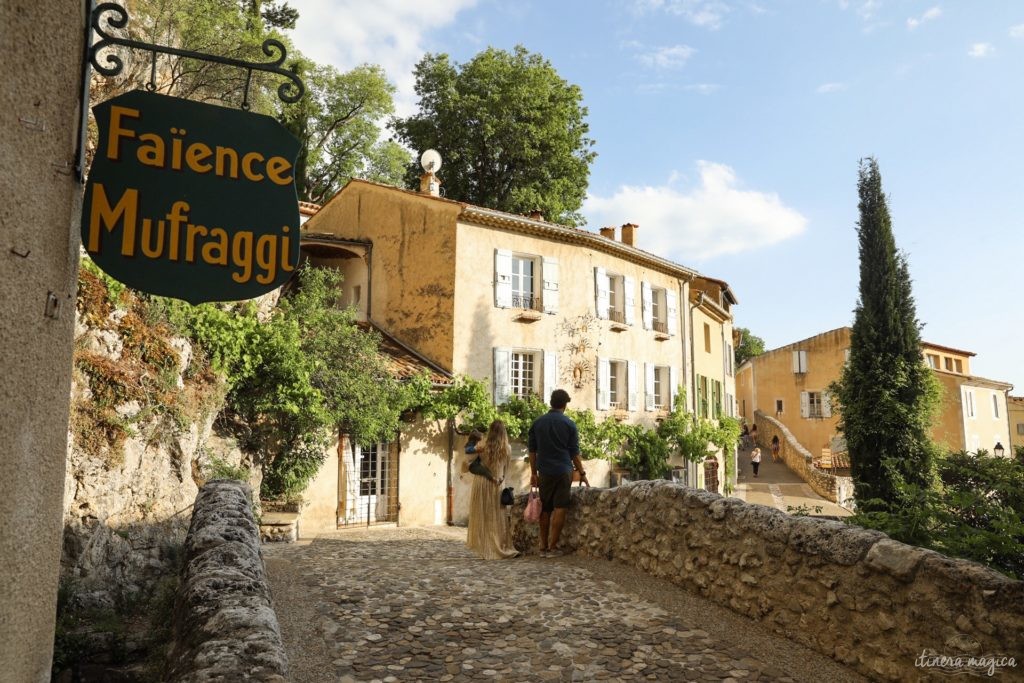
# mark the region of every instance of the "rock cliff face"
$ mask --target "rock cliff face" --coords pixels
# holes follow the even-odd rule
[[[76,324],[75,367],[72,394],[72,414],[65,484],[62,575],[75,581],[76,599],[86,608],[111,608],[146,591],[156,579],[175,573],[198,487],[207,479],[231,469],[242,475],[247,467],[254,490],[259,490],[258,470],[230,440],[216,433],[214,422],[223,402],[224,386],[201,358],[197,358],[188,340],[174,336],[158,316],[128,292],[111,294],[100,278],[83,271]]]

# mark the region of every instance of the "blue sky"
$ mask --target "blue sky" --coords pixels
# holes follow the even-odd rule
[[[641,0],[548,2],[475,0],[292,0],[302,16],[293,37],[298,48],[316,60],[347,69],[363,62],[382,64],[396,86],[399,114],[415,111],[412,67],[424,52],[446,52],[462,63],[487,46],[509,49],[517,44],[544,55],[565,79],[581,87],[596,151],[584,213],[590,228],[639,222],[638,245],[730,283],[739,297],[735,324],[752,329],[771,349],[851,322],[857,296],[856,185],[858,159],[873,154],[879,161],[898,246],[907,252],[925,340],[976,352],[973,374],[1014,383],[1014,394],[1024,394],[1024,363],[1017,351],[1024,333],[1018,270],[1024,244],[1024,2],[918,2],[911,0]]]

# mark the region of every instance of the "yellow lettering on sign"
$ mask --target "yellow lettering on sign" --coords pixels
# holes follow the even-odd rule
[[[237,180],[238,176],[238,155],[235,149],[217,146],[216,150],[215,169],[215,174],[222,177],[227,176]],[[226,160],[231,162],[230,172],[225,173],[225,162]]]
[[[241,272],[232,273],[232,279],[241,284],[249,281],[252,277],[253,237],[253,233],[249,231],[240,231],[235,233],[232,245],[232,259],[235,266],[241,267]]]
[[[273,183],[284,186],[289,184],[294,180],[290,174],[286,176],[282,175],[292,169],[292,164],[281,156],[274,156],[269,159],[266,165],[266,175]]]
[[[195,261],[195,239],[197,235],[202,236],[206,236],[208,232],[207,228],[202,225],[198,225],[189,223],[187,226],[186,251],[185,261],[191,263]]]
[[[115,105],[111,107],[106,156],[113,161],[119,161],[120,157],[120,138],[132,138],[136,136],[133,130],[122,127],[121,123],[123,118],[128,119],[139,119],[141,116],[139,110]]]
[[[222,228],[217,227],[210,230],[211,241],[204,245],[202,249],[202,257],[204,262],[213,265],[228,265],[228,246],[229,242],[227,232]],[[219,256],[215,257],[213,255],[214,250],[219,251]],[[219,242],[212,242],[213,238],[219,239]]]
[[[246,178],[254,182],[258,182],[264,179],[264,175],[256,172],[253,170],[252,165],[254,160],[263,161],[265,156],[258,152],[251,152],[244,155],[242,162],[243,166],[243,171]]]
[[[137,158],[141,164],[162,169],[165,165],[165,147],[163,139],[158,135],[151,133],[145,133],[139,136],[140,143],[148,143],[139,145],[136,151]]]
[[[165,222],[162,220],[156,221],[157,225],[157,233],[154,245],[153,232],[153,219],[145,218],[142,220],[141,241],[141,246],[143,254],[147,257],[155,259],[160,257],[163,253],[164,244]]]
[[[122,256],[134,256],[134,243],[138,206],[138,189],[127,189],[113,208],[109,203],[103,184],[97,182],[93,184],[92,203],[90,209],[89,231],[87,250],[92,253],[100,253],[101,228],[105,228],[111,233],[120,221],[122,225]]]
[[[289,265],[288,260],[290,254],[288,233],[290,229],[289,226],[283,226],[281,231],[285,234],[282,237],[281,262],[281,269],[286,272],[294,271],[294,266]]]
[[[209,163],[203,163],[206,159],[210,157],[213,153],[209,146],[203,143],[194,143],[188,147],[186,154],[186,162],[190,170],[203,175],[213,169],[213,165]]]

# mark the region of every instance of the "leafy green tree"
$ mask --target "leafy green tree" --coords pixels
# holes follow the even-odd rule
[[[762,354],[765,350],[765,343],[763,339],[751,333],[749,329],[741,327],[734,330],[741,335],[740,343],[735,350],[735,360],[736,366],[740,365],[747,360]]]
[[[858,508],[865,512],[898,510],[912,504],[912,490],[927,490],[934,482],[934,448],[927,433],[938,399],[939,388],[921,358],[920,324],[917,320],[906,257],[897,251],[877,161],[871,158],[861,161],[858,184],[860,217],[858,224],[860,267],[859,295],[852,332],[850,358],[832,392],[839,402],[840,428],[847,440]]]
[[[419,113],[392,124],[400,139],[414,150],[437,149],[443,157],[441,179],[447,197],[514,213],[525,213],[538,208],[549,220],[574,225],[583,222],[579,212],[587,189],[590,163],[595,159],[580,88],[563,80],[545,58],[518,46],[511,52],[489,47],[461,66],[450,61],[448,54],[427,54],[415,67]],[[411,165],[407,179],[410,187],[418,187],[419,167]]]
[[[393,141],[378,141],[381,131],[380,122],[392,113],[394,87],[388,81],[381,66],[364,64],[346,72],[341,72],[331,66],[321,66],[300,58],[293,66],[303,79],[307,89],[307,95],[300,102],[282,107],[278,119],[303,143],[295,167],[296,186],[301,200],[321,202],[331,197],[349,178],[356,176],[399,185],[410,159],[409,154]]]

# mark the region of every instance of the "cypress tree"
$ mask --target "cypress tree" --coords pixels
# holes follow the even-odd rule
[[[897,512],[907,506],[914,489],[929,489],[933,478],[933,451],[928,432],[939,388],[923,361],[920,336],[921,325],[917,319],[906,256],[897,251],[877,161],[872,157],[860,162],[858,188],[860,217],[858,223],[860,270],[859,297],[855,310],[850,357],[834,390],[841,410],[840,428],[847,441],[859,512]]]

